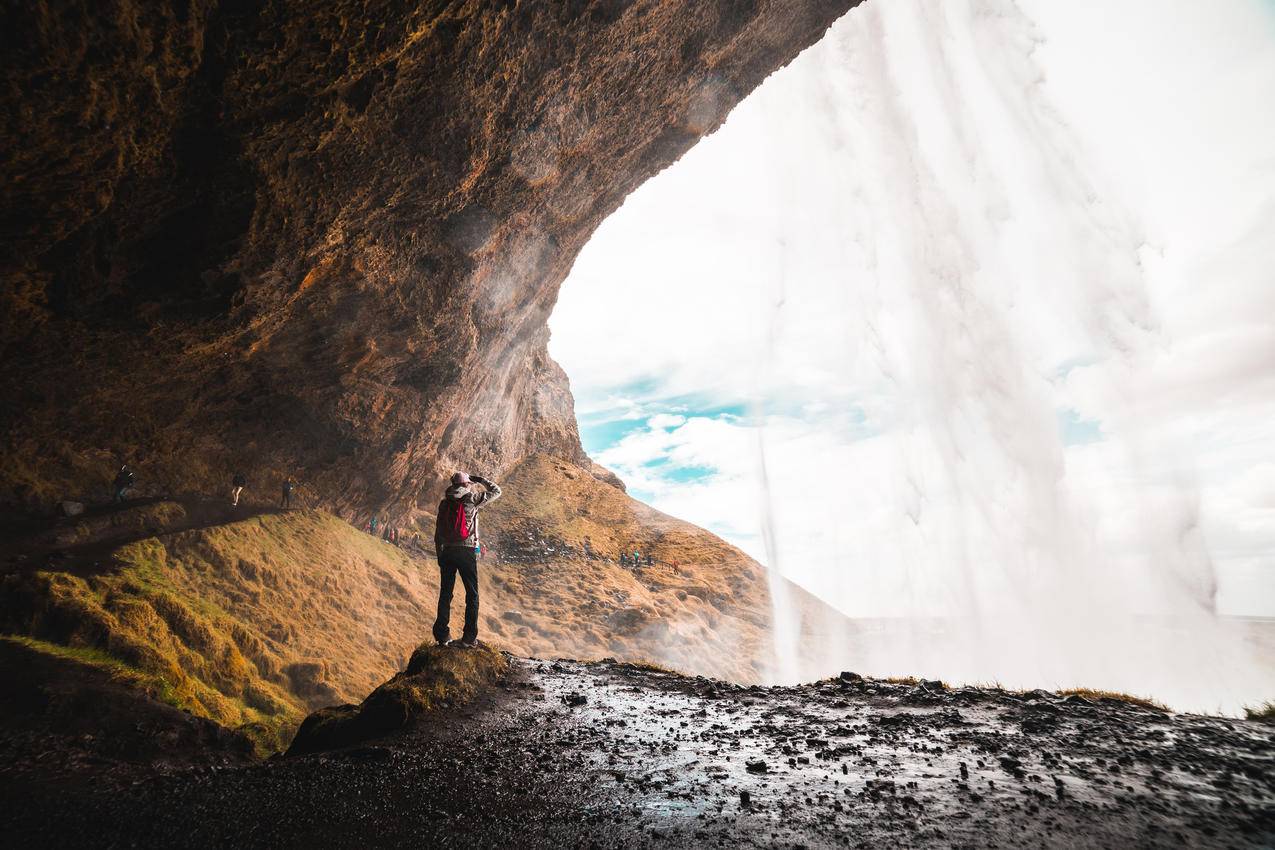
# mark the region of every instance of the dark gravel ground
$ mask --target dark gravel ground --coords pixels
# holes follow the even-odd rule
[[[1275,726],[1257,722],[1168,714],[1109,701],[1093,703],[1077,698],[842,679],[793,688],[747,688],[624,665],[526,660],[500,690],[427,726],[348,751],[241,766],[174,769],[112,768],[91,782],[0,768],[0,832],[7,847],[448,847],[699,846],[1010,847],[1275,847]]]

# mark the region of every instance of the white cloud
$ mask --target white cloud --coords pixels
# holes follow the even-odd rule
[[[1233,708],[1236,694],[1204,673],[1244,653],[1197,605],[1217,579],[1222,610],[1275,615],[1275,518],[1269,462],[1275,450],[1275,165],[1275,15],[1257,3],[1067,3],[1006,0],[901,1],[862,6],[739,106],[721,130],[631,196],[581,253],[554,315],[551,351],[570,374],[581,410],[594,417],[646,421],[599,455],[655,506],[716,530],[851,613],[875,616],[950,614],[1015,623],[1014,651],[969,635],[960,658],[923,643],[881,662],[1045,684],[1079,676],[1199,704],[1213,694]],[[1192,647],[1121,638],[1130,612],[1171,612],[1190,621]],[[716,405],[746,406],[749,418],[705,413]],[[1270,671],[1250,685],[1275,689]],[[1236,659],[1235,681],[1251,673]]]
[[[653,429],[666,429],[675,428],[682,425],[687,421],[685,416],[674,414],[668,414],[662,413],[654,416],[647,420],[647,425]]]

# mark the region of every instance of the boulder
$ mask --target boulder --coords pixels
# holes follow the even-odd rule
[[[485,645],[469,649],[422,644],[413,654],[406,669],[379,687],[359,705],[348,704],[320,709],[304,719],[286,755],[302,755],[353,746],[404,728],[439,708],[467,703],[483,690],[496,684],[508,670],[509,662],[505,655]]]

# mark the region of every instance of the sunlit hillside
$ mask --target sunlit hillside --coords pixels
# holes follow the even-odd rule
[[[8,577],[1,609],[3,632],[27,640],[28,646],[112,671],[119,680],[194,713],[246,731],[266,749],[283,744],[307,711],[324,705],[358,701],[403,664],[414,647],[429,637],[436,604],[438,571],[429,544],[433,527],[422,528],[422,546],[395,547],[325,512],[309,510],[257,516],[189,528],[194,511],[174,502],[126,508],[109,525],[101,519],[63,522],[58,539],[79,542],[133,528],[138,539],[112,545],[94,569],[81,564],[28,570]],[[764,680],[771,660],[769,591],[760,565],[713,535],[653,510],[578,466],[543,456],[525,460],[501,482],[506,496],[482,512],[481,638],[519,655],[649,661],[696,673],[749,682]],[[632,568],[618,564],[620,548],[654,555],[655,565]],[[464,594],[458,584],[453,622],[461,617]],[[146,523],[128,523],[133,513],[146,515]]]

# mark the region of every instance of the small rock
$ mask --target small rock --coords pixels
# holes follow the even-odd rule
[[[83,503],[74,501],[67,500],[60,503],[61,510],[64,516],[71,517],[78,516],[84,513],[85,507]]]
[[[863,678],[861,675],[854,672],[847,671],[843,671],[839,674],[839,678],[843,681],[850,682],[862,682]]]
[[[740,799],[741,807],[748,808],[751,806],[751,794],[746,790],[740,791]]]
[[[764,759],[746,760],[746,771],[753,773],[768,773],[768,764]]]
[[[585,695],[575,692],[563,695],[562,700],[568,707],[577,707],[587,703],[587,698]]]

